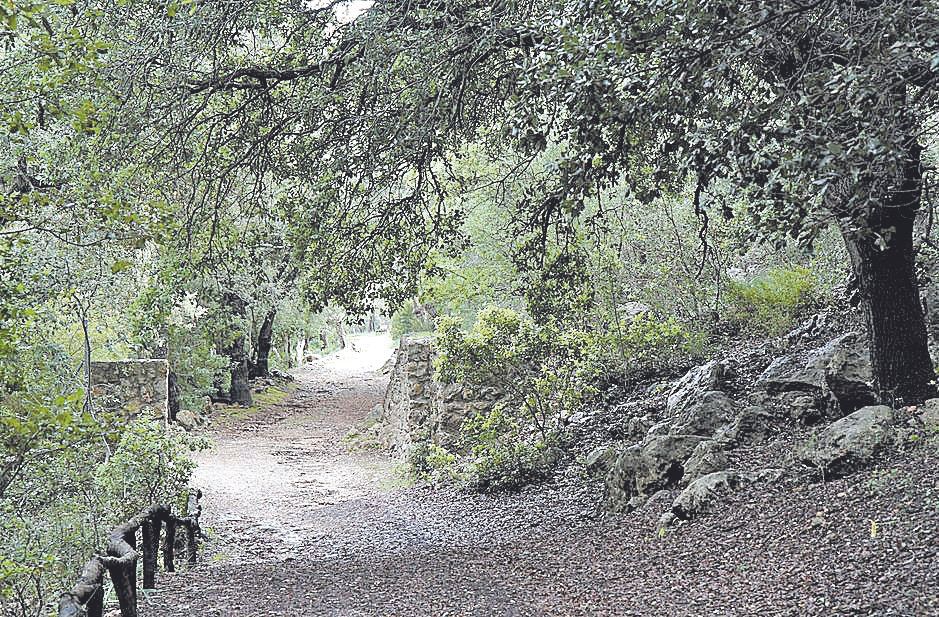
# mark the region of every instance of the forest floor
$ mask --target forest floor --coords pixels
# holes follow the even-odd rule
[[[216,423],[210,431],[215,447],[200,455],[196,482],[205,491],[203,523],[209,537],[201,563],[193,570],[163,575],[141,603],[142,617],[364,615],[884,615],[939,615],[939,458],[935,448],[925,447],[843,480],[792,487],[782,486],[741,491],[712,515],[660,536],[654,523],[670,503],[668,494],[654,499],[641,510],[624,516],[603,513],[597,483],[556,481],[511,494],[485,496],[409,483],[397,461],[378,451],[352,448],[345,437],[381,399],[387,378],[377,371],[391,352],[390,343],[378,337],[358,337],[352,349],[326,358],[296,373],[297,387],[288,399],[249,415]]]

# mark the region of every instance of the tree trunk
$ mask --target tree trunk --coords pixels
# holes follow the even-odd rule
[[[180,396],[181,390],[178,383],[178,379],[176,373],[170,370],[168,374],[168,419],[170,422],[174,422],[180,410]]]
[[[914,220],[920,204],[922,182],[921,149],[914,142],[901,186],[887,196],[883,205],[876,207],[867,219],[871,234],[858,234],[849,230],[843,233],[852,262],[869,335],[875,389],[882,401],[892,405],[916,403],[935,395],[935,373],[929,353],[925,319],[919,296],[919,287],[915,272],[915,255],[913,237]]]
[[[305,337],[301,336],[297,343],[296,356],[297,366],[301,368],[304,364],[304,360],[306,351],[306,341]]]
[[[257,340],[254,349],[255,356],[250,366],[250,377],[255,378],[265,378],[270,376],[269,361],[271,351],[273,344],[273,327],[276,314],[276,309],[272,308],[266,315],[260,327]]]
[[[248,406],[253,404],[249,379],[249,362],[248,357],[245,351],[244,336],[239,336],[229,348],[229,356],[231,360],[231,380],[229,392],[229,401],[233,404]]]
[[[239,334],[235,339],[226,349],[225,354],[230,360],[230,372],[231,376],[228,399],[231,404],[249,406],[253,404],[249,379],[249,358],[245,348],[245,338],[243,334]],[[231,309],[234,316],[243,316],[245,312],[245,301],[234,293],[225,293],[225,302]]]

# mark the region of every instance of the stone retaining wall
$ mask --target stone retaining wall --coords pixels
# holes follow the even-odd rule
[[[382,408],[382,428],[380,432],[382,443],[404,457],[409,452],[413,444],[425,441],[429,439],[441,446],[455,446],[458,439],[460,426],[466,418],[478,412],[488,411],[503,398],[501,391],[495,387],[469,387],[458,384],[443,384],[434,378],[435,370],[433,364],[436,355],[431,337],[402,337],[391,374]]]
[[[139,417],[146,417],[163,422],[167,422],[169,405],[169,367],[166,359],[137,359],[133,360],[102,362],[91,362],[92,395],[96,403],[110,410],[119,412],[130,420]]]

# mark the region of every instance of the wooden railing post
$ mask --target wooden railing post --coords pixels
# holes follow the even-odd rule
[[[138,555],[136,548],[136,532],[141,523],[133,520],[114,530],[111,535],[108,547],[108,557],[106,564],[111,577],[118,600],[122,617],[137,617],[137,585],[136,574]]]
[[[151,516],[144,521],[142,527],[142,550],[143,572],[143,589],[154,589],[158,559],[160,533],[162,520],[156,516]]]
[[[175,572],[175,567],[174,561],[175,555],[176,529],[176,520],[170,512],[166,519],[166,527],[164,543],[164,567],[167,572]]]
[[[167,571],[174,571],[175,544],[178,526],[186,527],[187,557],[190,564],[196,564],[198,539],[200,535],[199,520],[202,508],[199,502],[201,491],[193,491],[189,498],[187,517],[176,518],[168,506],[153,505],[125,523],[114,529],[108,536],[107,556],[96,556],[87,563],[73,589],[60,595],[58,617],[102,617],[104,596],[103,585],[105,572],[109,573],[120,608],[121,617],[138,617],[137,576],[137,563],[142,555],[143,569],[143,589],[155,589],[160,539],[162,523],[166,522],[166,537],[164,545],[164,566]],[[141,551],[137,550],[137,529],[142,530]]]
[[[189,522],[187,526],[187,537],[188,563],[194,566],[197,562],[198,539],[201,534],[201,530],[199,522],[201,511],[200,499],[202,495],[201,490],[191,490],[187,504],[187,518]]]
[[[191,565],[195,565],[197,561],[197,548],[196,525],[190,518],[186,525],[187,551],[188,563]]]

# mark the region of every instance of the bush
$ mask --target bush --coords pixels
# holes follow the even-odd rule
[[[772,335],[779,335],[789,328],[797,317],[814,303],[817,287],[817,279],[809,269],[801,267],[771,269],[761,276],[748,282],[729,282],[727,301],[730,319],[747,329]]]
[[[139,420],[126,427],[111,456],[106,459],[102,437],[111,434],[104,426],[95,431],[78,427],[87,423],[87,419],[68,420],[63,412],[59,414],[60,428],[50,427],[46,439],[34,445],[26,465],[0,496],[0,614],[40,615],[48,613],[55,596],[74,582],[81,568],[94,551],[98,550],[108,531],[152,503],[167,503],[179,511],[183,506],[194,464],[189,457],[190,452],[205,445],[204,440],[195,440],[178,431],[167,432],[160,424]],[[84,438],[76,442],[71,435],[79,430]]]
[[[440,380],[479,386],[496,385],[507,395],[503,406],[467,421],[461,429],[462,443],[468,459],[464,461],[465,479],[479,490],[514,488],[546,475],[550,467],[552,444],[562,443],[568,417],[585,408],[599,393],[601,386],[614,380],[644,376],[648,373],[686,366],[701,352],[701,339],[675,320],[660,321],[649,315],[635,318],[617,332],[600,333],[564,327],[555,320],[538,325],[512,310],[492,307],[481,311],[476,322],[468,332],[461,329],[457,321],[446,319],[438,325],[437,348],[437,369]]]
[[[404,335],[416,332],[431,332],[434,328],[434,322],[416,313],[416,305],[413,301],[409,300],[391,316],[390,333],[395,340],[399,339]]]
[[[175,426],[165,427],[153,421],[138,420],[123,434],[113,456],[95,470],[95,485],[99,492],[107,497],[106,507],[122,520],[153,504],[164,504],[172,506],[176,510],[182,510],[185,506],[191,477],[196,465],[190,454],[208,446],[206,440],[190,436],[181,429]]]
[[[552,461],[545,441],[527,439],[519,420],[499,405],[490,412],[478,414],[466,420],[460,429],[463,446],[468,448],[470,457],[462,478],[470,488],[482,492],[516,490],[528,484],[546,478],[550,473]]]

